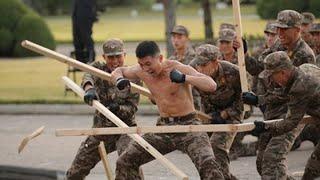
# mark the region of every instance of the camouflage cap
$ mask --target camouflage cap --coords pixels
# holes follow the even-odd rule
[[[220,51],[219,48],[213,45],[209,44],[203,44],[197,48],[195,52],[195,56],[193,60],[188,64],[194,67],[195,67],[199,65],[204,65],[211,61],[213,61],[221,58],[222,56]]]
[[[310,33],[315,32],[320,32],[320,23],[316,23],[312,24],[312,25],[309,31]]]
[[[283,10],[278,13],[277,20],[275,24],[275,26],[281,28],[285,28],[300,27],[302,23],[302,15],[299,13],[293,10]]]
[[[231,29],[235,31],[235,26],[233,24],[227,23],[223,23],[221,24],[220,25],[219,31],[220,29],[220,31],[224,29]]]
[[[219,34],[219,39],[217,40],[222,41],[226,41],[230,42],[234,40],[236,36],[236,32],[234,30],[230,29],[224,29],[220,31]]]
[[[176,25],[178,26],[175,26],[171,32],[171,34],[175,34],[173,33],[185,35],[188,37],[189,36],[189,32],[187,28],[186,27],[181,25]]]
[[[266,25],[264,32],[265,33],[269,33],[276,34],[277,32],[277,27],[275,26],[275,22],[268,22]]]
[[[266,78],[273,74],[272,73],[285,69],[290,69],[294,67],[289,57],[286,52],[282,51],[279,51],[272,53],[265,57],[264,62],[265,70],[260,73],[259,77]]]
[[[125,53],[124,50],[124,45],[122,40],[115,38],[111,39],[109,39],[103,44],[103,48],[104,54],[108,56],[119,55]]]
[[[303,19],[302,20],[302,24],[312,24],[315,19],[315,18],[314,14],[313,14],[309,12],[304,12],[302,13]]]

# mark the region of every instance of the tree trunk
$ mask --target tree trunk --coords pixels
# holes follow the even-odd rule
[[[173,54],[174,50],[173,46],[171,42],[171,34],[170,34],[172,30],[176,23],[175,5],[175,1],[173,0],[162,0],[163,5],[164,7],[165,25],[166,46],[167,52],[167,57],[171,56]]]
[[[204,24],[205,28],[205,41],[209,43],[209,42],[213,42],[213,38],[214,36],[212,26],[212,18],[211,13],[210,4],[209,0],[202,0],[203,15]]]

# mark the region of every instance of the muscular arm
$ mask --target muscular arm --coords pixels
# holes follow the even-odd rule
[[[185,79],[187,83],[188,83],[200,90],[207,92],[214,92],[216,89],[216,83],[212,78],[208,76],[198,72],[193,68],[191,66],[182,64],[180,63],[176,63],[174,67],[181,72],[186,75]]]
[[[111,77],[113,82],[117,82],[115,81],[119,78],[125,77],[124,78],[136,80],[139,79],[138,74],[137,76],[137,72],[141,71],[140,70],[140,66],[138,65],[133,65],[135,66],[125,67],[119,67],[114,70],[111,74],[112,75]]]

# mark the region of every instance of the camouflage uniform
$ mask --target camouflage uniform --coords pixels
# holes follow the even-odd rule
[[[226,61],[219,61],[217,73],[216,71],[212,76],[211,74],[212,79],[217,83],[217,90],[213,93],[209,93],[200,91],[202,105],[204,108],[204,112],[210,115],[220,113],[223,111],[228,114],[228,118],[224,119],[225,123],[230,124],[237,124],[241,123],[241,117],[243,104],[240,100],[241,90],[239,71],[239,67]],[[224,132],[219,133],[213,133],[210,139],[212,147],[218,163],[219,163],[222,168],[225,179],[236,179],[230,174],[229,167],[230,161],[228,156],[229,152],[231,146],[236,133]],[[192,66],[204,65],[211,61],[217,61],[217,59],[221,58],[221,54],[218,48],[212,45],[206,44],[200,46],[196,51],[196,57],[191,63]]]
[[[258,151],[256,164],[258,172],[262,177],[262,179],[283,179],[292,178],[287,175],[286,157],[291,148],[294,141],[304,127],[299,127],[283,135],[275,137],[271,137],[270,133],[265,133],[260,136],[258,144]],[[283,88],[279,87],[274,83],[270,82],[268,78],[259,78],[257,94],[259,95],[259,105],[264,109],[264,118],[267,120],[279,118],[283,118],[287,110],[287,99],[289,98],[285,93]],[[278,51],[285,51],[291,59],[292,64],[295,66],[299,66],[305,63],[315,63],[315,59],[314,54],[310,47],[300,38],[296,43],[296,44],[292,51],[289,51],[280,44],[280,41],[276,41],[274,45],[263,52],[257,61],[250,59],[246,59],[246,66],[248,71],[253,75],[257,75],[264,69],[264,65],[263,61],[265,57],[271,53]],[[300,27],[302,18],[299,13],[291,10],[285,10],[280,12],[279,13],[275,25],[280,28]]]
[[[284,120],[265,125],[265,127],[272,136],[278,136],[287,132],[289,132],[296,128],[300,126],[299,123],[305,114],[312,116],[316,120],[320,121],[320,78],[313,74],[304,72],[301,67],[297,68],[292,65],[288,57],[285,53],[278,52],[280,53],[274,53],[273,55],[266,59],[266,69],[263,74],[264,76],[268,77],[275,71],[283,69],[287,69],[291,70],[293,74],[287,83],[285,87],[285,91],[288,96],[288,110]],[[308,161],[306,166],[304,175],[302,179],[307,180],[315,179],[316,177],[320,177],[320,145],[318,144],[315,149]],[[320,69],[313,65],[313,69],[317,69],[318,73],[320,73]],[[315,125],[319,128],[319,124]]]
[[[105,145],[107,153],[110,153],[117,150],[119,156],[124,150],[127,146],[130,140],[129,136],[125,135],[100,135],[98,136],[88,136],[84,142],[83,141],[74,160],[71,166],[67,172],[67,179],[73,179],[78,180],[83,179],[89,174],[91,169],[100,161],[100,156],[98,151],[98,147],[101,141],[103,141]],[[139,94],[135,93],[121,92],[111,83],[91,74],[85,73],[83,77],[82,86],[83,88],[89,83],[95,87],[99,100],[103,105],[107,107],[112,103],[117,103],[119,106],[119,111],[114,114],[125,122],[129,126],[136,126],[135,118],[135,114],[137,110],[137,106],[139,101]],[[96,110],[93,120],[93,128],[111,127],[115,127],[117,126],[113,123],[102,114]],[[90,64],[94,67],[109,73],[111,72],[104,62],[97,62],[97,61]],[[117,48],[117,40],[114,44],[114,38],[106,42]],[[139,82],[134,82],[140,85],[142,84]]]
[[[236,34],[234,30],[226,28],[225,28],[219,31],[219,37],[218,41],[220,42],[223,41],[230,42],[232,43],[236,36]],[[225,55],[223,54],[222,53],[223,59],[224,60],[228,61],[234,64],[238,64],[238,59],[236,50],[235,52],[234,50],[233,55],[231,59],[226,59]]]
[[[312,24],[315,19],[315,16],[311,13],[307,12],[303,12],[305,13],[302,13],[303,18],[302,20],[302,24],[308,25]],[[312,36],[308,30],[304,31],[302,31],[301,34],[303,40],[311,47],[313,42],[312,37]]]
[[[313,36],[313,40],[310,46],[313,50],[316,56],[319,56],[320,54],[320,43],[318,39],[319,38],[314,38]],[[320,23],[314,23],[311,27],[309,31],[309,33],[313,34],[314,33],[320,33]],[[318,34],[317,36],[319,36]],[[317,62],[319,62],[318,60]]]
[[[175,51],[173,55],[172,55],[167,59],[172,60],[176,60],[186,65],[188,65],[194,57],[195,56],[195,52],[191,45],[189,43],[188,45],[183,56],[181,57],[178,55],[176,51]],[[201,110],[201,99],[199,93],[196,89],[193,88],[192,91],[194,103],[194,105],[197,110]],[[180,34],[187,36],[189,36],[189,32],[187,28],[183,26],[179,25],[177,26],[175,26],[172,31],[171,34],[175,33]]]
[[[201,179],[224,179],[219,166],[216,162],[214,156],[210,143],[208,135],[205,133],[181,133],[159,134],[149,133],[141,136],[162,154],[166,154],[171,152],[175,150],[179,150],[187,153],[195,165],[198,170]],[[129,145],[127,149],[121,154],[117,161],[116,174],[116,180],[133,180],[142,179],[139,175],[139,166],[140,166],[153,160],[155,158],[144,149],[136,142],[132,141]],[[196,113],[191,113],[181,117],[159,117],[157,122],[157,126],[168,125],[198,125],[202,124],[196,117]]]

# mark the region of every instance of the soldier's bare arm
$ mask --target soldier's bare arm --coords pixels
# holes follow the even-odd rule
[[[216,82],[210,77],[201,73],[200,73],[190,66],[189,65],[185,65],[180,63],[176,63],[174,67],[181,72],[186,75],[185,77],[185,81],[200,90],[208,92],[214,92],[216,89]]]
[[[129,79],[138,80],[139,78],[137,74],[137,73],[141,71],[141,69],[139,65],[132,65],[134,66],[124,67],[119,67],[114,70],[111,74],[112,75],[111,77],[113,81],[114,82],[118,81],[116,80],[120,78],[125,78]]]

